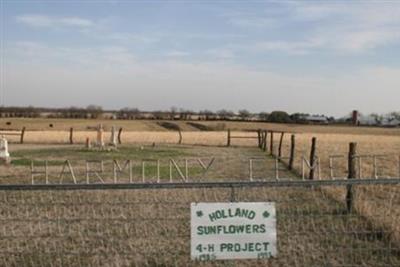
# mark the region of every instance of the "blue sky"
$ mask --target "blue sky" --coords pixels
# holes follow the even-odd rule
[[[398,103],[400,98],[400,1],[166,1],[1,1],[1,54],[2,60],[1,105],[29,105],[59,107],[97,104],[107,108],[136,107],[147,110],[168,109],[173,106],[195,110],[204,109],[217,110],[222,108],[234,110],[245,108],[253,112],[279,110],[294,112],[323,113],[336,116],[345,115],[353,109],[359,109],[365,113],[400,110]]]

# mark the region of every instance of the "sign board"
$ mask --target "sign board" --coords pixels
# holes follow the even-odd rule
[[[277,234],[276,233],[276,218],[275,203],[261,202],[240,202],[238,203],[191,203],[191,256],[192,260],[215,260],[238,259],[261,259],[276,256],[277,252],[276,245]]]

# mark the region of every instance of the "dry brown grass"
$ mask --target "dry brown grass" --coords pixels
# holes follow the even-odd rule
[[[157,124],[158,120],[131,120],[79,119],[55,119],[37,118],[33,119],[25,118],[0,118],[0,129],[21,129],[25,126],[28,130],[35,131],[68,131],[72,126],[75,130],[84,131],[88,129],[87,127],[95,127],[100,123],[104,125],[107,130],[113,126],[120,127],[127,131],[169,131]],[[375,135],[389,135],[400,136],[400,128],[363,127],[355,127],[343,125],[310,125],[288,124],[275,123],[253,122],[217,121],[194,121],[192,122],[203,124],[218,130],[222,130],[231,129],[235,131],[266,129],[272,129],[278,131],[283,131],[297,133],[314,133],[337,134]],[[189,125],[185,121],[171,121],[176,124],[184,131],[197,131],[199,130]],[[53,124],[53,128],[49,128],[49,124]],[[6,122],[11,122],[11,125],[6,125]]]
[[[279,258],[270,262],[270,266],[310,266],[314,264],[334,266],[348,265],[357,266],[400,266],[398,255],[394,255],[388,247],[398,252],[400,241],[400,228],[398,222],[400,218],[400,186],[356,186],[356,214],[344,215],[344,207],[345,192],[344,188],[326,188],[322,190],[303,189],[293,190],[285,188],[241,190],[238,200],[249,201],[278,201],[283,216],[279,222],[281,254]],[[96,256],[85,258],[85,263],[96,265],[107,261],[106,266],[118,262],[123,266],[133,262],[133,265],[163,266],[196,264],[187,260],[188,250],[187,206],[192,201],[227,201],[230,193],[225,190],[186,190],[167,193],[151,192],[147,194],[136,193],[132,195],[119,192],[96,193],[92,192],[65,196],[52,194],[52,199],[47,202],[62,200],[83,199],[86,203],[89,196],[100,201],[113,199],[127,202],[137,200],[147,202],[150,210],[155,208],[150,202],[164,202],[180,200],[183,210],[174,209],[173,213],[169,213],[171,205],[154,211],[178,217],[182,224],[176,224],[173,219],[165,224],[156,221],[135,229],[136,233],[147,233],[149,241],[160,242],[160,249],[173,257],[154,257],[150,260],[140,255],[130,256],[112,249],[116,244],[115,240],[122,239],[126,247],[143,246],[150,254],[155,248],[150,244],[131,241],[133,227],[131,223],[85,225],[77,226],[80,231],[73,231],[72,234],[86,233],[71,239],[66,243],[56,241],[54,247],[60,245],[61,251],[70,248],[88,245],[90,249],[97,248],[101,251],[108,251],[115,262],[109,262],[109,258]],[[321,161],[322,177],[329,178],[329,156],[339,154],[347,156],[349,142],[358,142],[358,154],[390,154],[387,160],[378,160],[380,176],[398,176],[399,169],[397,157],[400,153],[400,138],[398,129],[279,125],[263,124],[274,129],[297,132],[295,170],[301,171],[301,156],[309,157],[312,136],[317,138],[317,154]],[[174,132],[149,130],[141,132],[123,131],[122,142],[132,144],[175,144],[178,140],[178,134]],[[185,131],[183,135],[183,143],[210,146],[226,146],[226,132],[213,132]],[[46,144],[60,144],[69,142],[69,131],[27,131],[26,138],[27,143]],[[57,206],[61,211],[71,215],[69,219],[84,215],[92,206],[84,204],[80,209],[72,204],[66,208]],[[114,210],[118,214],[134,214],[129,210],[124,210],[115,204],[105,208],[94,207],[94,215],[98,212],[104,219]],[[21,193],[13,200],[24,201],[47,201],[47,195],[26,195]],[[335,160],[336,176],[346,177],[346,159]],[[95,131],[75,131],[76,142],[82,144],[88,135],[94,141]],[[235,146],[256,146],[256,139],[234,139],[231,144]],[[246,175],[235,168],[229,168],[234,162],[228,160],[229,164],[222,164],[225,174]],[[257,124],[241,124],[231,124],[231,128],[250,129],[264,128]],[[366,159],[362,167],[365,175],[372,176],[372,162]],[[173,234],[172,238],[160,239],[155,229],[161,229]],[[286,135],[283,150],[283,156],[289,155],[290,135]],[[103,238],[98,243],[84,235],[99,233]],[[265,262],[240,262],[244,266],[265,266]],[[215,148],[203,147],[199,155],[216,152]],[[36,247],[21,247],[37,250],[46,239],[39,237]],[[232,135],[242,135],[255,136],[255,133],[232,132]],[[10,211],[6,200],[2,208],[7,215]],[[179,256],[169,251],[170,247],[178,247]],[[15,241],[6,241],[6,247],[16,247]],[[50,257],[42,259],[34,258],[35,263],[54,259]],[[76,264],[76,257],[66,262],[70,265]],[[28,214],[23,204],[19,214]],[[33,222],[26,226],[32,232],[35,226]],[[3,215],[3,219],[12,221],[13,216]],[[275,136],[275,150],[278,145],[278,136]],[[239,149],[232,153],[247,154]],[[7,228],[9,224],[4,224],[2,232]],[[83,240],[92,240],[88,244]],[[114,240],[110,244],[107,239]],[[3,263],[11,263],[5,259]],[[229,157],[229,153],[222,156]],[[108,229],[112,232],[104,232]]]

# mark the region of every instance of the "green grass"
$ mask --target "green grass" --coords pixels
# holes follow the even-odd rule
[[[138,159],[151,159],[172,158],[192,156],[188,149],[182,147],[178,148],[170,147],[146,147],[127,146],[118,148],[118,150],[105,151],[95,150],[89,150],[78,148],[55,148],[32,150],[22,150],[13,152],[13,158],[17,158],[13,161],[18,165],[23,165],[30,164],[30,159],[41,160],[49,159],[60,160],[96,160],[129,159],[133,160]]]
[[[11,164],[15,166],[30,166],[32,162],[32,160],[27,158],[18,158],[20,159],[15,159],[11,161]],[[61,165],[65,162],[62,160],[48,160],[47,162],[48,166],[56,166]],[[34,165],[37,166],[43,166],[45,165],[45,161],[33,160]]]

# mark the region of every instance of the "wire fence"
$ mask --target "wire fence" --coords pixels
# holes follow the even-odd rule
[[[0,185],[0,266],[7,266],[230,266],[400,266],[400,230],[397,222],[400,217],[400,179],[354,179],[350,180],[278,181],[265,181],[193,183],[112,184],[28,185]],[[190,202],[231,202],[275,202],[277,214],[278,255],[274,258],[262,260],[199,262],[190,260]],[[354,190],[354,210],[349,213],[346,205],[346,190],[351,184]]]

